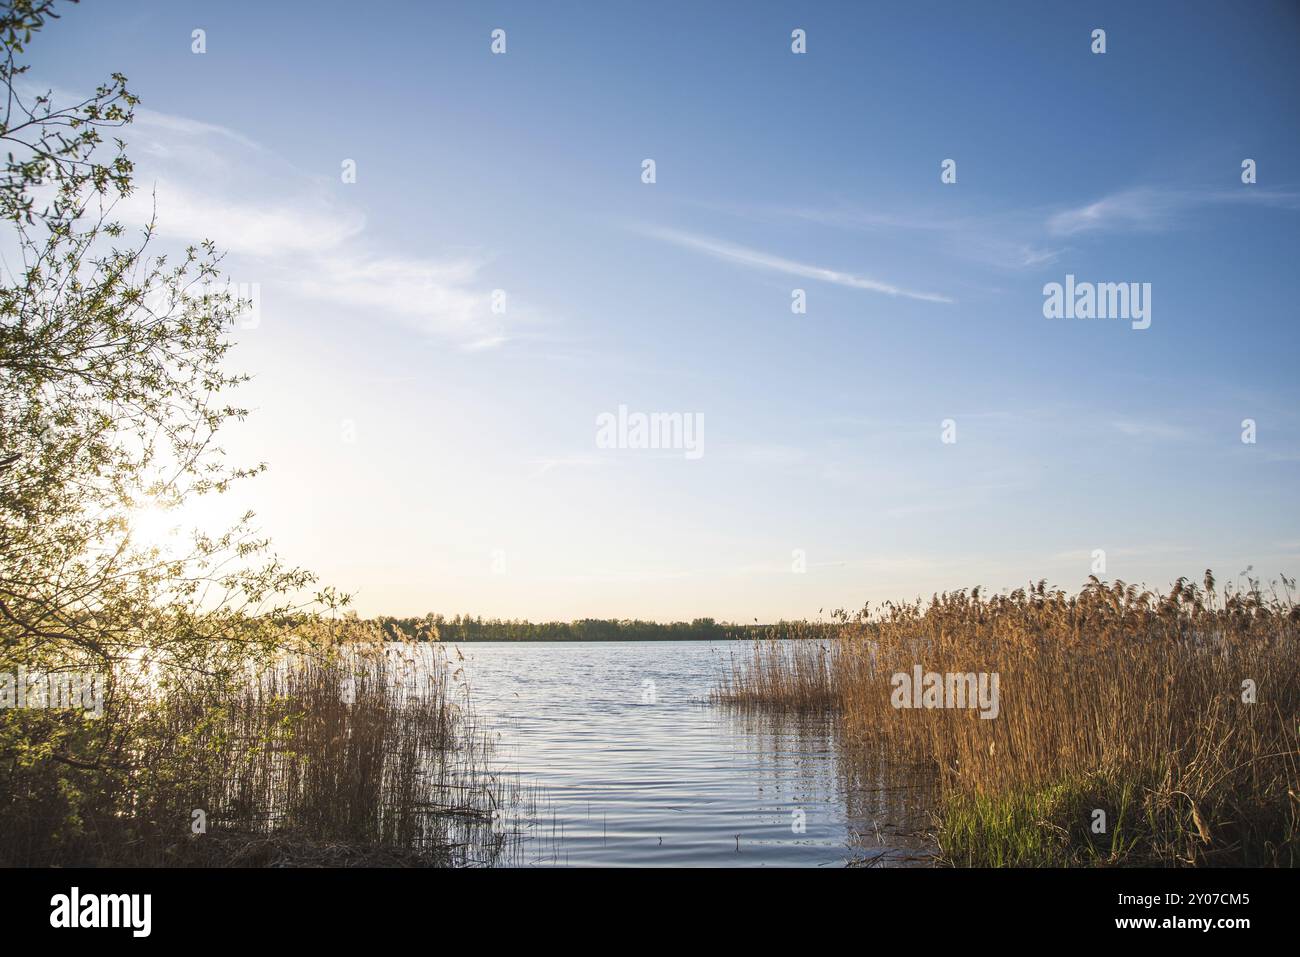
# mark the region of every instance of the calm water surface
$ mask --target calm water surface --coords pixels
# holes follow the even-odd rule
[[[919,832],[926,824],[923,792],[886,774],[855,781],[837,754],[831,727],[823,719],[766,719],[710,705],[705,699],[736,646],[710,642],[539,643],[447,643],[453,666],[462,670],[474,707],[495,738],[499,761],[540,795],[536,813],[527,815],[519,863],[534,865],[733,866],[833,866],[848,863],[903,864],[923,861],[929,847]]]

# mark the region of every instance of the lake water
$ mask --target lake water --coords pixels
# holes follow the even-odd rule
[[[475,710],[496,739],[497,762],[513,772],[541,798],[525,824],[517,861],[523,865],[738,866],[834,866],[854,863],[893,865],[923,863],[930,849],[921,831],[927,824],[924,791],[887,774],[866,774],[841,758],[831,725],[823,718],[773,720],[708,704],[707,695],[732,654],[744,652],[733,644],[701,642],[539,643],[447,643],[453,669],[461,669]]]

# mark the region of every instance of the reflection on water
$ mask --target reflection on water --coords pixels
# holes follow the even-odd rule
[[[737,713],[705,702],[729,647],[705,642],[647,642],[643,643],[463,643],[447,646],[476,710],[495,735],[498,757],[525,787],[540,791],[539,811],[524,823],[523,848],[511,858],[528,865],[813,866],[853,863],[902,864],[926,860],[927,794],[894,770],[841,760],[833,726],[824,718]]]

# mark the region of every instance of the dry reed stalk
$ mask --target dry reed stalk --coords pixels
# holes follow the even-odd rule
[[[977,816],[974,831],[993,826],[983,819],[1022,805],[1027,816],[1058,817],[1058,822],[1029,822],[1067,835],[1053,854],[1097,856],[1176,863],[1293,863],[1297,860],[1298,804],[1288,796],[1300,789],[1300,748],[1295,717],[1300,710],[1300,611],[1290,598],[1291,580],[1267,596],[1254,580],[1247,589],[1217,591],[1208,572],[1204,588],[1180,580],[1166,596],[1093,579],[1074,597],[1039,584],[1005,595],[983,598],[978,590],[941,594],[928,603],[893,604],[845,623],[840,637],[827,645],[756,643],[719,684],[714,700],[740,706],[831,710],[840,716],[845,739],[859,748],[931,769],[945,802]],[[987,721],[970,709],[893,707],[891,677],[917,667],[936,673],[996,673],[1000,678],[999,716]],[[1123,836],[1090,837],[1082,812],[1099,808],[1123,819]],[[975,832],[959,842],[965,847],[982,836]]]
[[[26,781],[1,782],[32,793],[75,786],[80,800],[70,823],[64,806],[51,801],[48,815],[33,804],[22,814],[9,813],[0,843],[0,861],[11,864],[139,864],[234,865],[294,862],[297,847],[303,862],[490,864],[506,858],[519,837],[510,815],[523,807],[516,780],[491,772],[491,745],[450,674],[441,648],[373,644],[349,644],[333,652],[290,656],[245,681],[192,677],[120,699],[95,729],[112,743],[111,759],[89,768],[33,764]],[[202,812],[203,833],[195,833],[196,812]],[[45,720],[80,720],[50,713]]]

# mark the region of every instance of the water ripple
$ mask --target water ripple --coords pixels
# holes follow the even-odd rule
[[[460,666],[475,708],[493,730],[500,758],[546,798],[525,830],[525,864],[663,866],[824,866],[879,856],[884,864],[906,862],[925,852],[925,841],[914,833],[925,820],[917,794],[845,783],[861,776],[843,774],[831,726],[818,719],[757,720],[703,703],[726,662],[729,646],[702,642],[612,643],[459,643]]]

